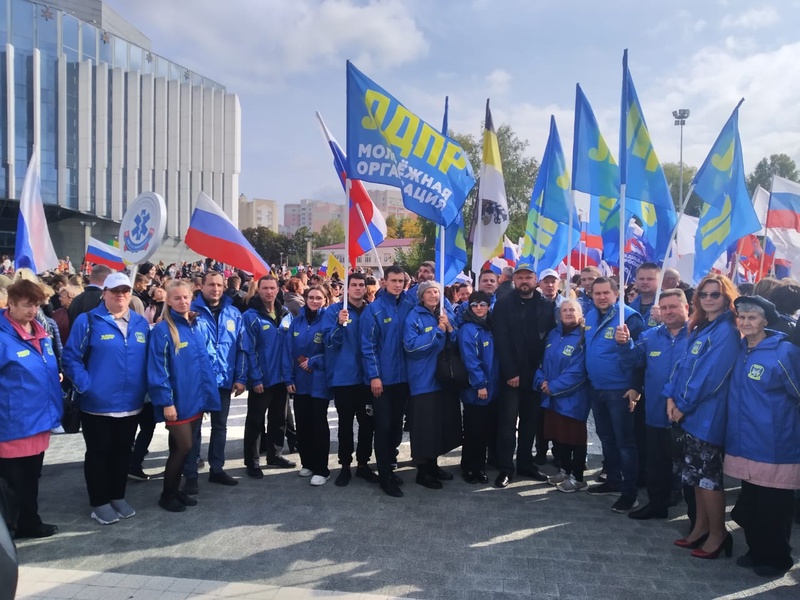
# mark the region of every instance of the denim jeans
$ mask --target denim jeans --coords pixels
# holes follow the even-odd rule
[[[225,459],[225,448],[227,432],[227,421],[229,413],[231,400],[231,390],[219,388],[219,393],[222,410],[210,412],[211,432],[208,450],[208,464],[212,473],[218,473],[223,471]],[[201,440],[201,427],[197,427],[192,448],[185,461],[182,474],[187,478],[197,478],[197,462],[200,456]]]
[[[591,388],[591,402],[597,434],[601,441],[608,483],[618,488],[624,497],[637,498],[638,454],[634,432],[634,418],[628,407],[628,400],[623,397],[627,389],[607,390],[598,390]]]

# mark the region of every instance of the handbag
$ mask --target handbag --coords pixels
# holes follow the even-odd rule
[[[75,388],[71,387],[64,397],[63,404],[63,413],[61,423],[66,434],[74,434],[80,432],[80,411],[78,403],[78,399],[79,395]]]
[[[461,358],[456,345],[447,337],[443,350],[438,354],[436,365],[436,379],[443,384],[460,389],[469,387],[469,380],[466,368]]]
[[[682,427],[676,423],[668,428],[669,434],[669,451],[672,458],[676,460],[683,460],[686,454],[685,447],[685,438],[686,434]]]

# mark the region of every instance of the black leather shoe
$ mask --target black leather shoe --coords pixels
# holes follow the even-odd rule
[[[194,478],[185,478],[184,483],[182,489],[183,492],[189,495],[199,495],[198,479],[193,477]]]
[[[741,567],[746,568],[754,568],[757,563],[753,557],[746,553],[746,554],[736,559],[736,564]]]
[[[14,539],[24,539],[31,538],[36,539],[49,537],[58,533],[58,526],[51,524],[42,523],[35,527],[28,529],[20,529],[15,532]]]
[[[348,485],[352,477],[352,473],[349,467],[342,467],[341,471],[335,480],[334,485],[338,487],[344,487]]]
[[[159,500],[158,503],[162,508],[170,512],[182,512],[186,510],[186,505],[179,501],[176,496],[166,496],[166,497],[162,495]]]
[[[767,578],[775,578],[782,577],[791,567],[791,565],[785,568],[782,568],[770,565],[755,565],[753,568],[753,572],[757,575]]]
[[[484,484],[488,483],[489,479],[485,472],[483,471],[479,471],[477,472],[476,473],[476,481],[477,483]]]
[[[450,481],[454,478],[452,474],[444,470],[437,465],[431,468],[431,473],[438,479],[444,481]]]
[[[356,468],[355,476],[359,478],[363,479],[369,483],[377,484],[381,481],[377,473],[374,472],[370,467],[365,465],[361,465]]]
[[[391,476],[391,480],[394,484],[398,486],[402,486],[403,485],[403,481],[398,475],[393,472],[392,472]]]
[[[175,498],[180,502],[186,506],[196,506],[198,503],[198,501],[184,492],[179,491],[175,493]]]
[[[664,519],[668,518],[668,508],[659,509],[651,504],[648,504],[637,510],[628,513],[628,517],[632,519],[639,520],[660,519]]]
[[[543,474],[535,467],[525,467],[517,469],[517,474],[521,476],[525,477],[541,482],[545,482],[548,480],[547,476]]]
[[[287,469],[296,467],[296,463],[281,456],[270,458],[267,459],[267,465],[270,466],[280,468],[287,468]]]
[[[381,482],[380,486],[383,491],[388,495],[392,497],[399,498],[403,496],[403,492],[393,480],[390,480],[385,482]]]
[[[214,472],[210,473],[208,478],[209,482],[223,485],[228,486],[234,486],[238,485],[238,481],[223,471],[218,472]]]
[[[495,486],[499,488],[506,488],[513,480],[512,476],[508,474],[504,473],[500,473],[495,481]]]
[[[542,466],[547,464],[547,457],[546,452],[544,453],[538,453],[535,455],[534,462],[535,465]]]
[[[262,479],[264,476],[262,469],[257,465],[251,465],[246,467],[247,474],[250,478],[257,479]]]
[[[416,483],[430,489],[442,489],[443,485],[439,479],[425,468],[419,468],[416,478]]]
[[[477,484],[478,482],[477,477],[475,472],[471,471],[462,471],[462,477],[465,482],[469,484]]]

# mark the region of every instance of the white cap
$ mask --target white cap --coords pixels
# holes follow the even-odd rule
[[[105,280],[103,286],[104,289],[113,289],[124,286],[130,288],[132,288],[131,282],[129,277],[124,273],[119,272],[115,272],[108,275]]]
[[[544,270],[543,270],[539,278],[540,281],[550,276],[552,276],[558,279],[560,278],[558,273],[556,270],[552,269],[546,269]]]

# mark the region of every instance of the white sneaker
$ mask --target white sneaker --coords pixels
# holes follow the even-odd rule
[[[551,485],[556,486],[561,483],[569,479],[570,476],[563,470],[559,470],[559,472],[555,475],[548,477],[547,482]]]
[[[64,434],[65,432],[63,426],[59,425],[58,426],[52,429],[51,428],[51,433],[54,434]]]
[[[315,475],[311,477],[310,481],[310,485],[313,486],[321,486],[325,484],[327,482],[328,478],[327,476]]]
[[[589,486],[585,481],[578,481],[571,476],[567,479],[561,483],[556,486],[559,491],[566,493],[572,493],[584,490]]]
[[[299,473],[298,473],[300,477],[309,477],[313,475],[313,471],[307,468],[304,467],[300,469]]]

